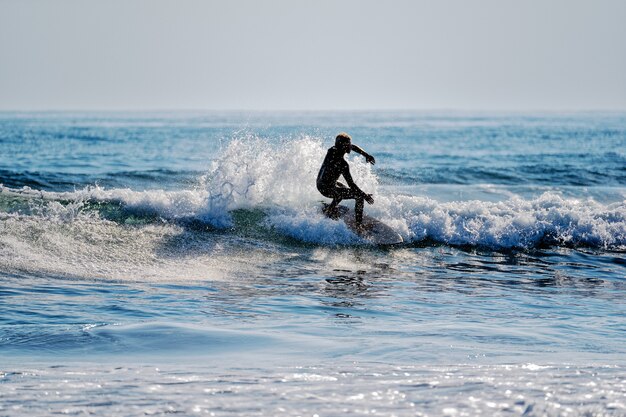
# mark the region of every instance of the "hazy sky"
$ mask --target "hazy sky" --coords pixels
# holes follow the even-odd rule
[[[0,110],[45,109],[428,109],[527,110],[626,109],[626,0],[541,0],[323,1],[271,0],[177,1],[0,0]]]

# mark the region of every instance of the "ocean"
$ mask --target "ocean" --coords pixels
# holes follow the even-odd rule
[[[361,112],[188,112],[0,112],[0,416],[95,415],[335,416],[344,415],[433,416],[626,416],[626,113]],[[403,236],[404,244],[379,248],[319,212],[323,198],[315,189],[315,178],[326,151],[341,130],[377,159],[373,166],[354,153],[347,156],[353,177],[363,190],[374,194],[375,203],[364,212],[386,223]]]

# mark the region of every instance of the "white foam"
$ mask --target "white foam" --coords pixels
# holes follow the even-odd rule
[[[362,243],[362,241],[348,228],[344,222],[336,221],[332,220],[321,215],[318,204],[298,210],[277,210],[271,213],[266,223],[280,232],[305,242],[323,244],[342,244],[344,245]]]
[[[383,220],[388,219],[389,223],[395,222],[397,227],[407,240],[415,241],[427,238],[448,244],[465,245],[482,245],[495,248],[521,247],[526,248],[534,246],[546,239],[566,245],[587,245],[606,248],[626,246],[626,202],[604,205],[593,200],[566,199],[554,192],[549,192],[529,201],[516,197],[500,202],[471,201],[440,203],[425,197],[403,196],[393,196],[381,198],[378,213]]]

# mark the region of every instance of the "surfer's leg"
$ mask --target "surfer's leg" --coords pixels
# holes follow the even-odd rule
[[[364,198],[362,197],[355,197],[355,221],[357,225],[361,225],[362,223],[363,216],[364,202]]]
[[[357,225],[362,224],[364,203],[364,198],[361,193],[348,187],[341,183],[337,182],[335,190],[335,195],[340,201],[344,199],[355,199],[355,221]]]
[[[346,199],[346,191],[350,190],[349,188],[340,182],[336,182],[335,187],[332,193],[333,199],[331,203],[327,208],[328,211],[334,210],[345,197]]]
[[[337,181],[337,186],[336,191],[339,196],[343,199],[355,199],[355,222],[358,226],[362,223],[363,215],[364,203],[364,199],[362,195],[355,190],[352,189]]]
[[[338,219],[339,215],[338,209],[337,208],[339,204],[342,200],[341,198],[333,198],[332,203],[323,208],[323,211],[326,215],[332,219]]]
[[[343,199],[339,197],[335,197],[337,198],[334,198],[330,204],[329,203],[328,209],[331,210],[335,209],[338,206],[342,200]]]

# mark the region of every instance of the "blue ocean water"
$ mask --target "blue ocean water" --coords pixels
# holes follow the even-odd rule
[[[26,113],[0,113],[0,415],[103,414],[107,415],[184,414],[242,415],[626,415],[626,113],[509,114],[445,112],[331,112]],[[377,200],[365,211],[392,226],[407,243],[392,247],[377,247],[353,234],[344,224],[321,216],[314,181],[326,151],[339,131],[349,131],[356,143],[377,158],[375,167],[354,153],[348,157],[355,180]]]

